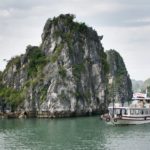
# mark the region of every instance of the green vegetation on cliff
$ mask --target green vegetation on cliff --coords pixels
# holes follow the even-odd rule
[[[112,102],[113,97],[116,101],[120,101],[121,100],[122,102],[126,101],[131,100],[132,96],[132,84],[127,71],[125,65],[125,64],[122,58],[118,52],[114,50],[110,50],[106,52],[107,56],[107,61],[109,65],[109,85],[108,83],[109,96]]]
[[[66,69],[62,66],[60,66],[58,72],[60,76],[64,79],[66,78],[67,72],[66,74]]]
[[[50,60],[53,64],[54,63],[58,60],[58,56],[59,57],[62,50],[64,46],[64,44],[62,43],[60,44],[55,47],[54,54],[51,55]]]
[[[73,65],[73,74],[76,80],[79,80],[81,75],[81,73],[85,71],[85,67],[83,63],[79,64],[77,64]]]
[[[2,72],[0,70],[0,84],[2,81]]]
[[[111,75],[115,77],[115,84],[119,86],[120,85],[124,78],[124,76],[128,75],[127,74],[127,71],[123,60],[119,53],[114,50],[110,50],[106,52],[107,54],[107,60],[110,67],[109,66],[109,71]]]
[[[28,52],[27,53],[28,67],[27,66],[28,74],[29,79],[30,77],[35,78],[37,75],[37,73],[40,73],[42,69],[45,65],[47,62],[46,56],[45,55],[41,50],[39,47],[33,46],[28,46],[27,49]]]
[[[6,85],[1,83],[0,90],[0,98],[4,100],[5,103],[7,103],[13,107],[11,108],[16,108],[18,105],[22,103],[25,98],[25,95],[27,95],[27,89],[31,87],[34,88],[37,84],[41,82],[42,78],[42,70],[44,66],[45,66],[47,62],[47,58],[40,48],[36,46],[29,46],[31,45],[27,46],[26,53],[25,55],[17,56],[11,59],[8,63],[4,72],[6,73],[2,74],[1,72],[0,76],[0,80],[6,76],[10,69],[11,68],[15,66],[16,69],[15,69],[12,75],[12,77],[14,73],[15,76],[12,78],[19,76],[21,67],[21,57],[25,58],[24,59],[23,61],[25,68],[27,75],[26,81],[24,83],[21,88],[15,87],[17,88],[14,88],[13,83],[15,81],[11,81],[12,87],[11,85],[7,86]],[[41,100],[43,100],[47,91],[47,89],[46,87],[42,86],[44,87],[38,92],[41,93]],[[46,88],[46,90],[44,89]]]
[[[11,59],[8,63],[6,67],[7,68],[12,67],[10,66],[15,65],[17,70],[18,69],[22,66],[21,65],[20,56],[18,56],[11,58]]]
[[[5,85],[0,85],[0,100],[3,100],[4,103],[7,103],[12,106],[13,110],[14,109],[24,100],[24,95],[22,90],[20,90],[18,91],[13,88],[4,86]]]
[[[75,19],[75,15],[70,15],[72,14],[63,15],[64,14],[60,15],[60,16],[56,18],[54,16],[53,20],[49,19],[47,22],[46,26],[44,27],[47,28],[48,26],[48,24],[54,24],[56,27],[59,23],[59,22],[63,21],[64,27],[67,26],[69,27],[71,33],[79,32],[80,33],[86,34],[88,30],[88,28],[86,24],[82,22],[78,23],[80,22],[74,22],[73,20]],[[61,32],[62,31],[57,32],[59,31],[55,32],[55,34],[57,37],[61,35],[63,36],[63,31]]]
[[[107,61],[107,55],[108,54],[104,53],[102,55],[102,65],[104,70],[105,76],[109,71],[109,65]]]

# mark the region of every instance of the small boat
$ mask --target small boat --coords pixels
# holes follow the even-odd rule
[[[115,125],[120,124],[127,124],[125,125],[132,124],[141,124],[150,123],[150,97],[147,97],[147,94],[139,93],[138,94],[134,94],[132,100],[131,104],[127,106],[122,106],[121,104],[117,103],[113,103],[113,105],[108,107],[108,113],[101,116],[101,119],[107,122],[107,124],[111,124]]]

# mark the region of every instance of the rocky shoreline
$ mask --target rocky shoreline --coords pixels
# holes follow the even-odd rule
[[[65,111],[51,113],[48,111],[39,111],[35,112],[31,111],[24,111],[22,112],[9,112],[5,113],[7,112],[3,113],[1,111],[0,115],[0,119],[11,119],[15,118],[13,119],[19,118],[17,119],[24,118],[61,118],[76,117],[89,116],[93,116],[98,115],[101,113],[96,111],[94,112],[82,112],[78,113],[74,112],[67,111],[69,112],[63,112]]]

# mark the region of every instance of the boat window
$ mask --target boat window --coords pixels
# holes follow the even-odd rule
[[[142,115],[143,115],[144,111],[143,110],[139,110],[139,114]]]
[[[135,114],[138,115],[139,115],[139,110],[135,110]]]
[[[110,116],[111,115],[113,114],[113,109],[109,109]]]
[[[126,109],[122,109],[122,114],[127,115],[127,110]]]
[[[125,114],[125,109],[122,109],[122,114]]]
[[[120,114],[120,109],[115,109],[115,114]]]
[[[130,111],[131,116],[132,115],[134,115],[134,110],[132,108]]]
[[[146,110],[145,109],[144,114],[148,114],[148,110]]]

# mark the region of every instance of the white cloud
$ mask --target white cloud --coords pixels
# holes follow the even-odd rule
[[[0,10],[0,19],[2,17],[6,18],[4,17],[9,17],[10,16],[10,12],[7,10]]]
[[[150,26],[149,28],[150,20],[150,1],[148,0],[94,0],[54,0],[27,0],[23,1],[13,0],[6,0],[4,1],[0,0],[0,41],[0,68],[3,69],[6,64],[2,61],[4,58],[8,59],[15,55],[19,54],[24,52],[27,45],[30,44],[35,45],[39,45],[41,39],[41,35],[44,24],[46,22],[47,18],[57,16],[61,13],[72,13],[76,15],[78,21],[84,22],[90,26],[93,26],[99,33],[99,35],[104,34],[103,44],[106,49],[110,49],[110,48],[118,50],[124,59],[127,67],[128,71],[132,78],[139,79],[145,79],[150,77],[148,66],[150,63],[149,57],[150,55],[149,51],[150,43],[149,45],[150,37]]]

